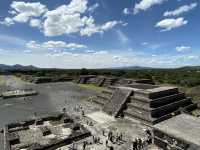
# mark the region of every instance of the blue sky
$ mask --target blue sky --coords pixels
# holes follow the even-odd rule
[[[34,0],[14,1],[8,0],[1,0],[0,5],[0,64],[13,64],[34,65],[40,67],[75,68],[101,68],[108,67],[131,66],[137,65],[141,66],[158,67],[178,67],[188,65],[200,65],[200,40],[200,24],[199,19],[200,17],[199,0],[105,0],[44,0],[42,1]]]

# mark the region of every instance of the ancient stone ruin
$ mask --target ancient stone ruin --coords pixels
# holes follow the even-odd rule
[[[84,76],[79,76],[77,80],[76,78],[76,83],[83,84],[93,84],[99,86],[107,87],[111,86],[128,85],[134,83],[139,83],[150,84],[154,84],[154,82],[150,79],[141,79],[133,80],[135,79],[130,79],[115,77],[98,76],[94,75],[82,75]]]
[[[181,110],[190,111],[197,108],[197,104],[193,103],[191,98],[186,96],[183,92],[179,92],[178,88],[174,87],[161,86],[141,84],[133,84],[128,87],[116,87],[111,90],[103,91],[102,94],[98,95],[94,102],[100,104],[105,112],[116,117],[118,116],[122,116],[136,119],[140,121],[145,124],[149,124],[152,125],[167,119],[179,113]]]
[[[16,150],[23,149],[34,150],[55,149],[62,147],[62,146],[70,144],[74,142],[85,138],[91,136],[91,133],[85,128],[81,125],[77,123],[66,114],[62,114],[56,114],[34,119],[9,124],[5,126],[3,131],[4,133],[4,149],[7,150]]]

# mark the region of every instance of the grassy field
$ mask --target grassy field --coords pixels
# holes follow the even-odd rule
[[[5,83],[5,81],[4,76],[0,75],[0,85],[4,85]]]
[[[95,90],[97,92],[101,92],[107,88],[101,87],[99,87],[92,84],[79,84],[77,85],[83,88],[86,88],[91,90]]]

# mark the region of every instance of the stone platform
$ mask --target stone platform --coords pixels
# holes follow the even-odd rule
[[[11,91],[3,92],[1,96],[5,99],[7,98],[18,97],[31,96],[39,94],[35,91],[30,89],[27,90],[17,90]]]
[[[115,117],[119,116],[123,116],[129,118],[133,118],[138,120],[145,124],[152,125],[160,122],[180,113],[180,111],[187,111],[189,112],[194,109],[197,108],[197,104],[193,103],[191,98],[186,96],[183,92],[179,92],[178,88],[174,87],[164,86],[160,86],[145,84],[138,84],[135,83],[128,86],[130,87],[116,87],[111,90],[102,92],[102,94],[97,96],[95,102],[101,104],[103,108],[103,110],[109,114],[114,115]]]
[[[199,150],[200,148],[200,119],[196,117],[190,115],[184,114],[180,114],[182,115],[178,115],[172,118],[162,122],[153,126],[154,130],[154,143],[160,147],[164,149],[168,149],[187,150]]]

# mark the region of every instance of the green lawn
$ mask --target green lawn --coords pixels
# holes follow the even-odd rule
[[[79,84],[77,85],[83,88],[86,88],[92,90],[94,90],[98,92],[101,92],[107,88],[97,86],[92,84]]]
[[[0,75],[0,85],[4,85],[5,83],[5,81],[4,76]]]

